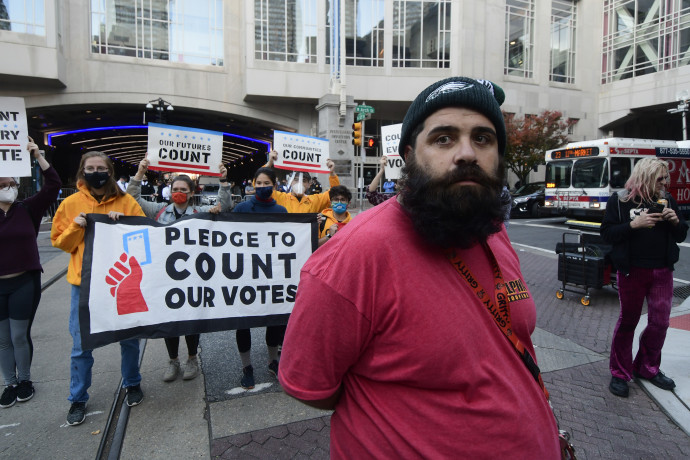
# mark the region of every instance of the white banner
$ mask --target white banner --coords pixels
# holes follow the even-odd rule
[[[394,125],[382,126],[381,131],[382,149],[383,155],[387,156],[387,162],[385,172],[386,179],[399,179],[401,176],[401,170],[404,162],[399,154],[398,150],[400,139],[402,124],[396,124]]]
[[[215,216],[207,213],[201,213],[165,226],[142,217],[123,217],[117,224],[102,214],[89,214],[80,295],[80,323],[84,348],[92,348],[128,338],[177,336],[212,331],[284,324],[293,307],[301,268],[317,246],[316,214],[246,214],[232,213]]]
[[[28,130],[24,99],[15,97],[0,97],[0,174],[4,177],[24,177],[31,176],[31,161],[30,154],[26,149],[28,142]]]
[[[274,130],[274,138],[273,149],[278,153],[278,157],[274,164],[276,168],[315,173],[330,173],[326,163],[329,157],[329,140],[298,134]]]
[[[220,176],[219,167],[222,160],[223,136],[222,132],[154,123],[149,123],[147,157],[150,162],[149,170],[183,172],[211,176]]]

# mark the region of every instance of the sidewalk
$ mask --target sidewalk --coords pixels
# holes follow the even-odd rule
[[[580,459],[619,458],[686,458],[690,456],[690,411],[687,407],[690,393],[690,302],[674,298],[673,317],[664,349],[662,370],[678,384],[673,393],[631,382],[629,399],[618,398],[609,392],[608,354],[613,327],[618,315],[617,293],[610,288],[592,291],[592,305],[583,308],[577,294],[567,293],[564,300],[556,300],[556,255],[517,248],[526,280],[537,305],[537,329],[533,336],[539,362],[560,426],[570,431]],[[232,331],[202,335],[200,356],[204,373],[194,380],[163,383],[161,378],[168,359],[163,340],[142,341],[144,402],[131,409],[121,455],[122,459],[147,458],[328,458],[330,412],[314,410],[286,396],[265,369],[267,357],[262,329],[252,333],[256,388],[248,392],[239,388],[240,364]],[[31,400],[0,411],[0,456],[4,458],[95,458],[119,382],[119,346],[111,345],[95,350],[93,379],[85,424],[73,428],[66,425],[71,340],[66,326],[69,310],[69,286],[63,278],[44,291],[33,329],[35,351],[32,371],[37,395]],[[68,261],[67,254],[46,253],[44,284],[65,269]],[[186,350],[181,339],[180,358],[185,360]]]

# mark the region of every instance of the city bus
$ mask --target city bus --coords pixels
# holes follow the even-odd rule
[[[678,203],[680,211],[686,219],[690,213],[690,150],[687,143],[664,140],[656,140],[625,138],[610,138],[569,143],[563,148],[547,151],[545,155],[546,168],[545,177],[546,186],[544,206],[541,211],[541,215],[564,216],[587,220],[602,221],[608,200],[613,192],[622,190],[636,162],[648,155],[665,159],[669,163],[670,183],[668,190]]]

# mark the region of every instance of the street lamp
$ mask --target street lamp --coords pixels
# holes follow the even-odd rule
[[[683,141],[687,140],[686,112],[690,109],[690,105],[688,99],[690,99],[690,96],[687,90],[683,90],[676,94],[676,101],[678,102],[678,106],[676,108],[668,109],[667,112],[672,113],[681,113],[682,117],[682,125]]]
[[[173,105],[159,97],[160,98],[149,101],[146,105],[146,110],[153,110],[155,107],[156,113],[156,122],[163,123],[167,122],[166,121],[165,111],[173,111],[174,109]]]

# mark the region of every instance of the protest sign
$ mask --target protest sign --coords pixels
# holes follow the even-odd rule
[[[401,169],[404,163],[403,160],[399,154],[398,149],[402,124],[396,124],[394,125],[382,126],[381,129],[382,149],[383,155],[387,156],[387,162],[385,172],[386,179],[399,179],[401,176]]]
[[[215,215],[200,213],[164,225],[143,217],[122,217],[116,223],[103,214],[88,214],[80,294],[79,317],[83,347],[88,349],[131,338],[160,338],[226,330],[285,324],[293,308],[301,268],[318,244],[316,214],[250,214],[232,213]]]
[[[330,171],[326,165],[329,155],[329,140],[293,133],[285,132],[274,130],[274,140],[273,149],[277,152],[278,157],[274,164],[276,168],[315,173],[329,173]]]
[[[220,176],[219,167],[222,160],[223,134],[220,132],[162,124],[149,123],[148,136],[147,157],[150,162],[149,170],[183,172],[211,176]]]
[[[15,97],[0,97],[0,170],[3,177],[24,177],[31,176],[31,158],[29,153],[26,149],[28,142],[28,130],[24,99]]]

